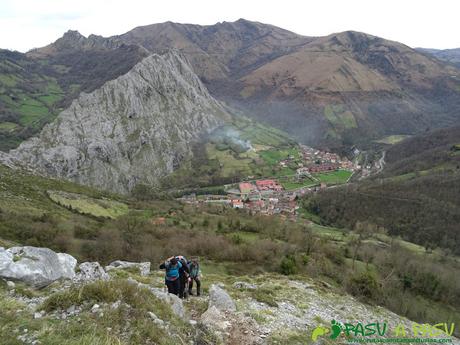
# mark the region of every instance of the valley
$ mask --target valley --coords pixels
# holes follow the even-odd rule
[[[304,36],[267,24],[241,19],[206,26],[168,22],[138,27],[115,36],[83,35],[72,29],[51,44],[22,53],[0,49],[0,305],[0,334],[7,345],[142,345],[146,344],[249,345],[339,344],[365,340],[388,341],[401,336],[398,329],[411,329],[414,338],[403,342],[414,343],[448,340],[452,344],[460,343],[460,131],[460,75],[455,50],[412,49],[404,44],[353,30],[317,37]],[[174,265],[171,254],[200,261],[203,294],[182,299],[165,291],[165,271]],[[358,331],[371,321],[378,331],[371,334]],[[392,334],[380,331],[381,324],[392,330]]]

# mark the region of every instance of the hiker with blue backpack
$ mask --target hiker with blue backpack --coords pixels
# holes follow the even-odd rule
[[[180,297],[180,298],[184,298],[185,282],[188,278],[188,274],[189,270],[188,268],[186,259],[182,256],[174,256],[169,258],[158,267],[161,269],[166,269],[165,282],[168,289],[168,293],[174,294]]]
[[[169,293],[176,295],[179,295],[180,289],[180,274],[179,270],[182,269],[182,263],[175,258],[177,257],[171,257],[164,262],[158,267],[161,269],[165,269],[166,271],[165,278],[165,282]]]

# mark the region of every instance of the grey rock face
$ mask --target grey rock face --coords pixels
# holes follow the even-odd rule
[[[151,263],[149,262],[140,262],[142,263],[131,262],[118,260],[113,262],[109,265],[105,267],[105,271],[107,272],[113,269],[138,268],[140,272],[140,275],[145,276],[146,276],[150,273],[150,269]]]
[[[185,318],[185,308],[184,308],[182,300],[178,297],[176,295],[170,294],[161,290],[161,289],[150,287],[149,290],[159,299],[169,304],[170,304],[172,310],[174,314],[175,314],[181,318]]]
[[[116,192],[127,193],[140,183],[147,184],[155,184],[160,177],[172,172],[180,160],[191,154],[191,143],[195,141],[224,122],[229,116],[220,104],[211,96],[187,63],[174,51],[161,56],[154,54],[144,59],[126,74],[106,83],[100,88],[89,94],[82,93],[69,108],[63,111],[54,122],[46,126],[38,136],[23,143],[16,149],[9,152],[12,157],[31,167],[37,172]]]
[[[214,306],[211,306],[201,315],[200,322],[207,327],[216,331],[224,331],[231,327],[231,322],[227,319],[226,315]]]
[[[231,297],[229,296],[227,292],[217,285],[213,284],[209,290],[209,304],[208,309],[214,307],[221,311],[236,311],[236,307],[235,303]]]
[[[98,280],[109,280],[110,276],[105,272],[101,265],[97,262],[85,262],[79,265],[79,272],[75,276],[73,280],[76,283],[83,283],[90,282]]]
[[[67,254],[57,253],[47,248],[25,247],[14,247],[6,250],[0,246],[0,277],[8,279],[21,281],[36,288],[44,287],[59,279],[72,279],[75,275],[75,267],[78,260]]]

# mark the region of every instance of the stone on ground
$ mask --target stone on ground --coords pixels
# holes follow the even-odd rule
[[[105,269],[107,272],[113,269],[115,269],[138,268],[141,276],[146,276],[150,273],[150,269],[151,263],[149,262],[141,262],[141,263],[125,261],[118,260],[111,263],[107,266],[106,265]]]
[[[0,246],[0,277],[9,280],[14,280],[23,282],[35,288],[42,288],[47,286],[53,282],[60,279],[72,279],[75,275],[75,267],[78,260],[67,254],[57,253],[47,248],[41,248],[27,246],[23,247],[13,247],[6,250]]]
[[[221,311],[236,311],[236,306],[233,300],[226,291],[216,284],[212,284],[209,290],[209,302],[208,309],[214,307]]]
[[[110,276],[105,272],[101,265],[97,262],[85,262],[79,265],[79,271],[74,278],[73,281],[77,283],[83,283],[90,282],[98,280],[109,280]]]

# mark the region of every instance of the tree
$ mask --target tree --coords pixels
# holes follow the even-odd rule
[[[354,271],[355,267],[355,263],[358,253],[358,252],[362,245],[363,241],[364,240],[369,237],[372,232],[372,228],[375,227],[370,224],[366,223],[362,223],[358,221],[355,225],[354,230],[354,234],[357,236],[353,236],[350,242],[350,243],[354,248],[353,256],[352,261],[352,268]]]

